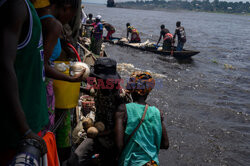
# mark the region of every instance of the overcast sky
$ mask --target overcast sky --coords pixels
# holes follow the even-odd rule
[[[106,4],[107,0],[82,0],[83,2],[87,2],[96,3]],[[246,2],[250,0],[223,0],[221,1],[234,2],[240,2],[238,1]],[[128,1],[132,1],[130,0],[115,0],[115,2],[121,2]]]

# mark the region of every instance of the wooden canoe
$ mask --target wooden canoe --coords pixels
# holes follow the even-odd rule
[[[122,38],[112,38],[112,40],[104,40],[104,42],[106,42],[117,45],[122,46],[130,47],[136,49],[144,51],[146,51],[161,55],[165,56],[169,56],[171,55],[171,51],[160,51],[156,49],[158,48],[154,47],[142,47],[134,46],[133,44],[129,43],[120,42],[118,41]],[[191,57],[201,52],[193,50],[189,50],[183,49],[183,51],[173,51],[173,56],[178,59],[186,59]]]

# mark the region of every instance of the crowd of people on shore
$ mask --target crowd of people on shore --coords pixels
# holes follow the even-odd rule
[[[85,70],[73,76],[62,73],[55,69],[55,61],[59,59],[72,59],[74,53],[70,48],[75,47],[80,34],[91,38],[91,45],[89,49],[96,55],[100,55],[103,38],[103,27],[107,30],[106,40],[111,39],[115,29],[112,25],[103,21],[100,15],[96,16],[94,21],[92,14],[86,15],[80,0],[0,0],[0,18],[1,22],[0,33],[1,77],[1,99],[2,111],[1,130],[3,135],[0,147],[0,165],[38,165],[45,160],[40,156],[47,156],[46,162],[49,166],[68,165],[110,165],[131,166],[140,165],[144,166],[159,165],[158,155],[160,148],[168,150],[169,144],[168,137],[164,121],[164,113],[154,106],[149,106],[146,101],[147,97],[155,85],[155,81],[150,73],[140,71],[132,73],[125,88],[120,86],[121,77],[117,71],[117,61],[107,57],[98,57],[89,76],[95,78],[98,87],[95,94],[96,120],[104,123],[106,129],[95,138],[87,138],[78,147],[73,147],[70,137],[71,133],[71,114],[74,108],[66,109],[55,108],[55,97],[53,87],[53,80],[58,80],[70,82],[88,82],[83,76]],[[127,23],[127,34],[131,33],[131,42],[140,42],[139,32]],[[181,30],[175,32],[178,37]],[[103,86],[110,88],[99,88]],[[98,80],[102,80],[100,85]],[[58,120],[62,123],[57,124]]]

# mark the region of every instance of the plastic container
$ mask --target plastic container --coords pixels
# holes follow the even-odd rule
[[[55,107],[61,109],[68,109],[73,108],[77,106],[80,92],[80,82],[70,82],[58,80],[54,80],[53,83],[54,92],[55,96]],[[62,63],[69,64],[69,61],[56,61],[53,63]],[[69,75],[69,69],[68,69],[64,72],[62,73]]]

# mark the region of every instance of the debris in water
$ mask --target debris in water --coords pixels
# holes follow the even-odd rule
[[[235,70],[235,69],[232,65],[226,64],[224,64],[224,68],[226,69]]]
[[[212,60],[213,63],[217,64],[219,63],[215,60]]]
[[[118,71],[124,74],[128,74],[129,76],[132,72],[139,71],[144,71],[144,70],[137,68],[135,68],[133,64],[123,63],[118,63],[117,68]],[[155,73],[149,70],[145,70],[151,73],[154,78],[165,78],[168,77],[162,74]]]

